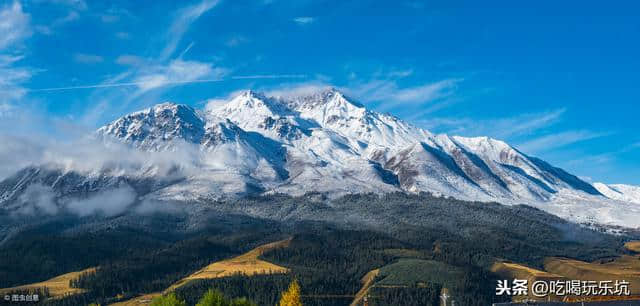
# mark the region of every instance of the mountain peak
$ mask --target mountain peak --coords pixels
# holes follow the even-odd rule
[[[235,97],[252,98],[259,99],[263,100],[267,98],[264,93],[255,91],[250,89],[246,90],[244,90],[238,95]]]
[[[187,105],[168,102],[164,102],[141,111],[132,113],[120,118],[113,122],[98,129],[97,134],[104,136],[108,136],[123,140],[126,142],[134,143],[142,147],[155,150],[160,149],[165,146],[162,142],[170,141],[178,138],[193,142],[199,142],[203,134],[204,121],[198,114],[196,110]]]

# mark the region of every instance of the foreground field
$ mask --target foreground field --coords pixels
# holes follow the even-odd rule
[[[279,274],[288,273],[289,269],[271,263],[258,258],[264,253],[274,249],[287,247],[291,240],[287,239],[266,244],[255,248],[248,252],[233,258],[216,262],[209,265],[199,270],[175,283],[162,292],[158,292],[147,294],[125,301],[111,304],[117,306],[128,306],[149,304],[153,298],[174,291],[192,281],[206,279],[211,279],[232,276],[238,274],[249,276],[265,274]]]
[[[60,275],[51,279],[41,282],[8,288],[0,289],[0,294],[2,295],[18,291],[28,291],[32,290],[34,291],[40,289],[47,288],[49,292],[49,298],[59,298],[85,292],[87,290],[76,288],[72,288],[70,285],[70,281],[77,278],[81,275],[87,273],[95,273],[96,268],[89,268],[84,270],[72,272]]]

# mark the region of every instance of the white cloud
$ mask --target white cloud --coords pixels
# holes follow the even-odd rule
[[[26,90],[21,84],[31,78],[34,73],[33,69],[17,66],[17,63],[23,59],[18,47],[32,33],[29,15],[23,12],[22,7],[19,2],[15,1],[11,4],[0,8],[0,116],[5,117],[12,113],[14,106],[12,105],[16,100],[20,99],[26,94]]]
[[[119,21],[124,17],[131,18],[135,17],[131,12],[123,8],[115,7],[111,7],[99,16],[101,21],[104,23],[114,23]]]
[[[305,25],[310,24],[316,21],[316,18],[307,16],[300,16],[302,17],[297,17],[293,19],[293,21],[301,25]]]
[[[94,64],[103,62],[103,57],[97,55],[80,53],[76,53],[75,55],[74,53],[74,60],[79,63],[86,64]]]
[[[79,10],[86,10],[88,7],[85,1],[83,0],[42,0],[43,2],[47,2],[47,1],[58,5],[62,5],[70,7]]]
[[[357,84],[349,88],[345,89],[348,93],[364,101],[371,102],[382,102],[379,110],[383,111],[406,106],[418,106],[428,102],[452,96],[458,84],[462,80],[458,79],[447,79],[438,82],[406,87],[400,87],[395,80],[374,80]]]
[[[558,122],[566,111],[565,107],[554,110],[545,112],[520,114],[512,117],[487,119],[465,118],[432,118],[425,120],[417,121],[422,126],[433,131],[465,136],[489,136],[500,139],[505,139],[518,136],[524,136],[532,134],[537,131],[548,127]]]
[[[72,212],[80,216],[87,216],[97,214],[108,216],[114,216],[123,213],[135,201],[137,196],[134,190],[127,185],[121,187],[102,191],[91,195],[90,197],[81,199],[73,199],[65,203],[65,207]]]
[[[31,35],[30,19],[29,15],[23,12],[21,4],[17,1],[15,1],[11,4],[0,8],[0,51],[15,44],[20,43],[27,37]]]
[[[274,97],[280,97],[285,98],[298,96],[302,96],[311,94],[327,89],[331,88],[332,86],[323,82],[317,81],[308,81],[310,82],[297,83],[281,84],[275,87],[265,90],[264,91],[267,96]]]
[[[389,72],[388,75],[389,78],[402,78],[407,77],[413,74],[413,70],[412,69],[409,69],[405,70],[394,70]]]
[[[51,187],[40,184],[33,184],[28,186],[18,199],[20,209],[16,213],[24,215],[32,215],[37,213],[41,213],[49,215],[55,215],[58,211],[58,207],[55,202],[55,193]]]
[[[49,35],[53,34],[54,30],[66,24],[74,21],[79,19],[80,17],[79,13],[75,11],[70,11],[68,14],[53,21],[48,25],[39,25],[35,26],[35,30],[41,34],[45,35]]]
[[[134,80],[138,87],[142,92],[161,87],[173,84],[193,82],[205,78],[208,80],[218,80],[225,76],[228,72],[226,69],[214,67],[211,63],[207,63],[195,61],[186,61],[179,59],[171,61],[168,65],[159,65],[148,68]]]
[[[14,56],[0,55],[0,102],[8,103],[8,102],[16,100],[24,96],[26,89],[20,86],[21,83],[31,78],[34,72],[31,68],[16,67],[15,64],[24,58],[21,56]]]
[[[583,130],[579,130],[577,131],[566,131],[542,136],[522,143],[516,146],[525,152],[538,153],[549,151],[579,142],[602,137],[610,134]]]
[[[125,55],[127,54],[119,56],[116,60],[116,63],[121,65],[138,66],[142,65],[148,62],[148,60],[144,58],[134,55]]]
[[[193,23],[209,10],[211,10],[220,1],[216,0],[204,0],[199,3],[185,8],[180,11],[169,28],[168,33],[167,43],[161,54],[160,59],[165,60],[169,58],[173,54],[182,38],[192,23]]]

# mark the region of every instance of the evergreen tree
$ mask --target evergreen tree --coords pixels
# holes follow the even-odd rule
[[[186,306],[186,302],[182,300],[178,299],[178,297],[174,293],[167,294],[169,295],[157,297],[152,300],[151,306]]]
[[[294,279],[287,290],[281,294],[282,296],[277,306],[303,306],[301,299],[300,292],[300,287],[296,279]]]
[[[202,297],[196,305],[197,306],[228,306],[229,304],[228,300],[226,299],[222,293],[218,290],[209,289]]]
[[[243,297],[244,298],[237,298],[232,300],[230,304],[230,306],[257,306],[256,304]]]

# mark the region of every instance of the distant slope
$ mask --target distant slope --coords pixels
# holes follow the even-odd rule
[[[41,282],[8,288],[0,289],[0,295],[6,294],[12,292],[19,290],[33,290],[45,288],[48,288],[50,294],[50,298],[61,298],[61,297],[85,292],[87,290],[76,288],[72,288],[70,285],[70,281],[77,278],[83,274],[88,273],[95,273],[97,268],[89,268],[84,270],[72,272],[60,275],[51,279]]]

